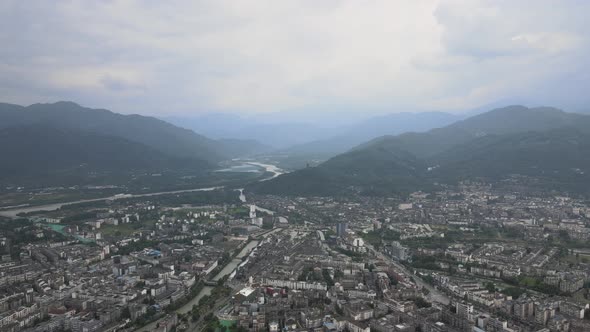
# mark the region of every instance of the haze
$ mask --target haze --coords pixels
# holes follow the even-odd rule
[[[43,2],[3,1],[0,5],[0,101],[22,104],[71,100],[88,106],[107,108],[117,112],[146,114],[167,117],[219,112],[251,115],[284,112],[298,115],[343,113],[369,115],[406,111],[437,111],[460,112],[492,104],[550,105],[578,112],[590,99],[585,88],[590,85],[588,66],[590,60],[589,31],[586,26],[590,5],[587,1],[332,1],[216,1],[159,1]]]

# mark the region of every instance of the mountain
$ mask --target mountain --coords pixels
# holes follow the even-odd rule
[[[253,141],[227,140],[213,140],[187,129],[181,128],[155,118],[137,115],[122,115],[107,110],[86,108],[71,102],[58,102],[51,104],[36,104],[25,107],[11,104],[0,104],[0,130],[2,140],[0,153],[5,157],[0,168],[0,182],[15,185],[27,184],[42,185],[81,184],[99,176],[117,183],[126,183],[132,174],[165,172],[169,179],[179,179],[186,175],[194,179],[202,179],[222,161],[266,151],[268,147]],[[159,185],[166,186],[163,179]]]
[[[216,141],[221,144],[223,147],[224,154],[229,156],[236,157],[245,157],[252,156],[268,152],[274,150],[271,146],[261,143],[255,140],[237,139],[220,139]]]
[[[550,184],[549,187],[580,192],[589,189],[584,188],[590,179],[590,131],[572,127],[565,127],[558,129],[552,129],[545,131],[533,131],[504,135],[493,135],[482,137],[450,149],[430,159],[430,164],[439,166],[432,169],[429,176],[436,179],[448,179],[452,181],[480,178],[498,181],[506,178],[511,175],[524,175],[538,180],[540,184]]]
[[[351,190],[374,194],[384,194],[430,188],[435,182],[452,183],[463,179],[478,178],[496,180],[514,174],[536,177],[556,187],[572,188],[575,179],[580,180],[590,171],[590,161],[579,154],[589,155],[590,116],[568,113],[549,107],[529,108],[521,106],[510,106],[474,116],[447,126],[422,133],[407,133],[396,136],[383,136],[358,146],[346,153],[336,156],[316,167],[294,172],[251,187],[256,192],[302,195],[333,194]]]
[[[169,117],[164,119],[178,126],[196,131],[210,137],[218,139],[232,139],[261,142],[275,149],[282,149],[293,145],[302,144],[307,142],[325,137],[327,129],[312,124],[301,122],[275,122],[270,119],[252,119],[229,114],[208,114],[196,117]]]
[[[0,183],[7,184],[16,184],[31,183],[49,185],[62,185],[66,183],[71,183],[81,184],[90,178],[107,175],[111,178],[141,172],[161,172],[167,170],[188,170],[209,169],[211,165],[201,160],[177,157],[172,157],[148,146],[118,137],[100,135],[92,133],[60,128],[55,128],[37,125],[28,125],[0,129],[0,155],[5,156],[0,164]],[[58,183],[63,180],[65,183]]]
[[[339,134],[335,136],[290,147],[281,151],[286,154],[307,156],[311,159],[316,158],[328,158],[347,151],[356,146],[371,139],[385,135],[397,135],[406,132],[423,132],[435,128],[443,127],[461,119],[463,116],[440,112],[406,113],[396,113],[373,117],[350,126],[341,129]]]
[[[444,151],[454,146],[468,142],[474,139],[488,135],[497,135],[533,131],[541,131],[566,127],[582,128],[590,128],[590,117],[581,114],[567,113],[557,109],[548,107],[529,108],[522,106],[510,106],[500,108],[459,121],[445,127],[433,129],[425,133],[406,133],[401,135],[381,137],[358,146],[357,149],[361,149],[367,146],[376,145],[391,145],[411,153],[420,158],[428,158]]]
[[[152,117],[137,115],[124,115],[101,109],[94,109],[83,107],[75,103],[64,101],[50,104],[36,104],[26,107],[16,105],[0,103],[0,129],[21,125],[38,125],[94,133],[98,135],[120,137],[130,141],[140,143],[175,157],[190,158],[205,160],[213,163],[232,158],[246,156],[268,150],[265,146],[257,142],[233,140],[226,141],[210,139],[191,130],[179,127]]]
[[[445,126],[462,118],[461,116],[440,112],[429,112],[415,113],[403,112],[383,115],[355,121],[339,121],[338,114],[334,114],[320,121],[310,119],[295,121],[287,121],[278,114],[270,114],[265,117],[244,117],[228,114],[207,114],[197,117],[190,118],[175,117],[165,118],[165,120],[182,127],[194,130],[209,137],[218,138],[228,138],[246,140],[255,140],[275,148],[275,153],[296,156],[306,159],[327,158],[346,151],[363,142],[382,135],[394,135],[409,131],[421,132],[434,128]],[[273,119],[274,115],[280,119]]]
[[[304,196],[309,195],[327,196],[334,195],[348,191],[356,191],[360,190],[377,194],[385,193],[384,188],[397,188],[389,192],[410,190],[422,184],[422,174],[427,165],[408,152],[393,148],[378,147],[374,149],[355,150],[332,158],[316,167],[311,167],[284,174],[272,180],[253,184],[247,189],[262,194],[280,194]]]
[[[119,137],[134,142],[140,143],[149,146],[172,156],[196,158],[213,162],[226,158],[220,151],[220,145],[216,142],[205,137],[197,134],[190,130],[180,128],[155,118],[136,115],[122,115],[107,110],[86,108],[71,102],[58,102],[51,104],[36,104],[26,107],[2,104],[0,108],[0,128],[5,128],[17,125],[39,125],[62,129],[69,129],[92,133],[99,135]]]

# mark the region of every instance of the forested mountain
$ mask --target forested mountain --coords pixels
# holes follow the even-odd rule
[[[334,136],[312,141],[307,143],[293,146],[282,150],[282,152],[295,155],[318,157],[331,157],[345,152],[358,145],[371,139],[385,135],[396,135],[408,132],[422,132],[448,125],[462,118],[461,116],[440,112],[425,112],[423,113],[396,113],[373,117],[353,125],[343,128]]]
[[[395,136],[384,136],[363,144],[346,153],[337,156],[316,167],[281,176],[271,181],[255,185],[250,189],[263,193],[281,193],[299,195],[333,194],[348,191],[381,194],[431,188],[436,183],[455,183],[460,180],[471,179],[483,179],[494,181],[513,175],[522,175],[539,179],[541,183],[556,188],[578,190],[583,188],[577,184],[590,172],[590,151],[590,116],[568,113],[552,108],[528,108],[521,106],[510,106],[474,116],[447,126],[422,133],[408,133]]]
[[[204,161],[167,155],[153,148],[115,136],[105,136],[86,132],[35,125],[19,126],[0,129],[0,153],[3,157],[0,166],[0,182],[14,184],[31,183],[57,185],[74,183],[74,179],[87,178],[80,182],[85,183],[89,179],[107,174],[111,178],[123,176],[141,172],[160,172],[168,170],[180,171],[209,169],[211,165]]]
[[[0,104],[0,132],[2,136],[0,144],[2,158],[0,179],[5,183],[18,184],[22,179],[45,181],[48,176],[59,176],[65,180],[69,175],[80,177],[85,173],[88,177],[97,172],[107,172],[114,176],[134,172],[189,171],[193,174],[199,174],[216,168],[216,163],[236,157],[247,155],[266,147],[256,142],[246,142],[238,140],[218,141],[207,138],[190,130],[181,128],[155,118],[137,115],[122,115],[107,110],[86,108],[71,102],[59,102],[51,104],[35,104],[27,107],[9,104]]]
[[[216,161],[222,159],[219,145],[214,141],[188,130],[180,128],[155,118],[136,115],[122,115],[107,110],[86,108],[71,102],[59,102],[51,104],[36,104],[26,107],[4,104],[0,105],[0,129],[20,125],[38,125],[62,129],[68,129],[92,133],[99,135],[119,137],[149,146],[168,154],[176,156],[180,156],[212,161]]]

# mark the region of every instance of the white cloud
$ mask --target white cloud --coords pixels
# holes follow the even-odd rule
[[[164,113],[217,110],[247,112],[267,112],[294,109],[312,109],[327,105],[370,112],[379,110],[436,109],[461,110],[502,99],[513,98],[568,106],[568,102],[584,102],[587,97],[576,89],[567,89],[568,77],[572,74],[586,83],[588,77],[576,74],[588,69],[589,33],[584,25],[590,13],[590,3],[577,1],[406,1],[367,1],[345,0],[323,1],[213,1],[122,1],[38,3],[7,1],[0,6],[0,43],[11,46],[0,49],[0,100],[24,104],[65,99],[127,112]]]

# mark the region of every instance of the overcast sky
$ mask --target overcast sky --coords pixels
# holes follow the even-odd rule
[[[181,1],[42,1],[2,0],[0,9],[0,101],[22,104],[71,100],[86,106],[106,108],[125,113],[167,115],[206,112],[234,112],[246,114],[295,110],[303,112],[354,111],[372,113],[425,110],[461,111],[500,101],[550,105],[576,110],[590,104],[590,1],[518,1],[435,1],[289,0]]]

